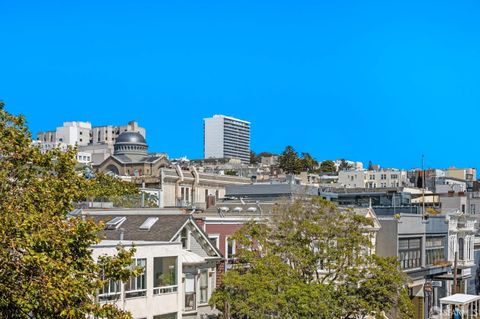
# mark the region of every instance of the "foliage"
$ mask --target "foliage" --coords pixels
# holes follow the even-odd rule
[[[370,160],[368,164],[368,166],[367,170],[370,171],[374,170],[374,166],[372,161]]]
[[[259,159],[255,152],[251,150],[250,153],[250,164],[257,164],[259,163]]]
[[[297,153],[292,146],[287,146],[283,152],[281,156],[279,156],[279,167],[287,174],[299,174],[302,170],[301,162],[299,158]]]
[[[225,170],[225,175],[232,176],[236,176],[238,175],[236,171],[234,170],[227,170],[226,172]]]
[[[334,173],[336,172],[336,168],[335,163],[331,160],[324,160],[326,161],[322,161],[320,165],[320,172],[325,173]]]
[[[120,273],[107,270],[116,265],[125,265],[130,263],[133,250],[125,251],[120,250],[118,256],[102,260],[98,264],[93,261],[90,247],[99,241],[97,235],[102,226],[88,219],[71,217],[67,215],[73,208],[73,203],[87,198],[108,194],[132,193],[139,191],[129,185],[100,174],[92,179],[87,179],[76,171],[75,149],[69,148],[65,153],[55,149],[42,155],[40,149],[31,145],[31,136],[26,125],[24,117],[12,115],[5,111],[3,103],[0,103],[0,199],[0,290],[0,317],[12,319],[21,318],[84,318],[88,317],[107,318],[131,318],[129,314],[111,305],[99,305],[94,302],[94,295],[108,278],[103,276],[106,270],[109,275],[116,273],[125,277],[135,273],[136,269]]]
[[[345,171],[350,170],[354,167],[351,164],[344,159],[341,159],[340,161],[339,168],[338,166],[339,171]]]
[[[263,152],[256,154],[255,152],[251,151],[250,154],[250,164],[257,164],[261,163],[262,157],[271,157],[275,154],[273,154],[269,152]]]
[[[270,157],[274,156],[274,154],[269,152],[262,152],[257,155],[260,160],[263,157]]]
[[[302,171],[311,172],[312,172],[317,168],[318,164],[318,162],[308,153],[302,153],[302,158],[300,159],[302,168]]]
[[[221,287],[215,291],[210,302],[223,312],[225,318],[348,318],[365,318],[370,315],[381,319],[384,312],[396,311],[399,318],[411,318],[412,305],[406,295],[405,278],[394,258],[385,258],[367,253],[372,247],[371,235],[372,221],[349,210],[340,211],[334,204],[316,198],[311,200],[298,200],[291,204],[278,205],[270,223],[249,222],[234,236],[238,243],[237,256],[240,266],[228,271],[223,277]]]

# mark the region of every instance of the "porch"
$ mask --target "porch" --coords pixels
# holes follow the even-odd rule
[[[461,294],[455,294],[440,299],[440,314],[434,318],[441,319],[448,319],[452,318],[453,309],[457,308],[459,310],[462,319],[476,319],[480,318],[480,296],[475,295]]]

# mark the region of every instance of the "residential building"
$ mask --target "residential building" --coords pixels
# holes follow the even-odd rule
[[[261,165],[268,166],[274,166],[278,165],[279,156],[277,155],[273,155],[269,156],[261,156],[261,157],[260,161]]]
[[[43,154],[49,151],[54,149],[58,149],[64,152],[65,151],[67,150],[68,146],[66,143],[62,142],[46,142],[37,140],[33,140],[35,141],[32,141],[32,145],[39,148]]]
[[[444,194],[452,192],[466,192],[467,190],[467,181],[465,180],[459,179],[452,177],[436,177],[434,180],[434,186],[433,191],[438,194]]]
[[[466,293],[475,287],[468,287],[474,265],[474,231],[475,219],[458,211],[443,215],[426,216],[422,214],[412,214],[395,211],[391,207],[389,215],[385,212],[378,217],[381,227],[377,237],[377,254],[381,256],[392,256],[398,258],[401,268],[411,279],[409,286],[409,292],[415,306],[415,318],[429,318],[438,311],[440,298],[451,295],[453,290],[454,278],[455,255],[457,255],[457,293]]]
[[[217,247],[224,257],[218,268],[219,274],[229,270],[237,263],[236,254],[237,244],[233,236],[244,224],[250,221],[262,222],[266,222],[272,213],[273,203],[269,202],[264,202],[260,203],[251,201],[229,200],[224,199],[217,202],[215,206],[212,206],[203,211],[196,211],[194,214],[196,221],[207,234],[213,244]],[[217,287],[220,283],[220,275],[217,278]]]
[[[452,167],[445,170],[446,176],[449,177],[456,178],[462,180],[471,181],[475,181],[477,180],[476,175],[476,168],[456,168]]]
[[[197,224],[191,215],[180,209],[112,209],[92,210],[81,211],[82,216],[105,222],[105,229],[98,235],[109,240],[117,240],[121,238],[125,241],[145,241],[164,242],[180,244],[182,250],[178,256],[181,266],[181,272],[177,275],[178,281],[170,277],[161,276],[162,271],[157,269],[166,269],[166,264],[171,265],[171,260],[152,268],[158,273],[151,279],[158,283],[155,288],[159,288],[158,293],[167,293],[171,292],[177,294],[176,289],[180,291],[180,304],[181,314],[178,318],[194,319],[216,314],[216,311],[207,304],[216,286],[217,274],[217,265],[222,261],[223,257],[216,245],[211,242],[205,232]]]
[[[344,162],[349,165],[350,168],[347,170],[362,170],[364,169],[363,164],[362,162],[347,160],[342,159],[338,159],[334,161],[334,162],[338,172],[339,170],[339,168]]]
[[[472,269],[475,265],[474,249],[475,243],[475,225],[478,221],[473,216],[457,211],[454,213],[448,214],[446,218],[448,225],[449,234],[448,241],[448,260],[454,266],[456,258],[457,272],[457,287],[455,291],[457,293],[466,293],[469,291],[474,291],[476,287],[468,287],[469,279],[473,277]],[[453,294],[453,285],[450,285],[447,290],[448,294],[447,295]],[[450,279],[453,280],[453,274]]]
[[[112,256],[117,254],[117,247],[121,245],[127,249],[134,247],[136,251],[132,261],[134,265],[143,268],[143,272],[139,275],[130,279],[126,282],[110,281],[99,291],[96,297],[97,302],[114,304],[119,308],[130,312],[134,318],[157,319],[182,319],[182,262],[183,251],[181,242],[129,240],[117,240],[104,240],[97,244],[92,246],[92,259],[97,260],[102,256]]]
[[[76,158],[79,163],[84,165],[88,165],[92,163],[92,154],[91,154],[87,152],[77,152]]]
[[[55,131],[43,132],[37,133],[37,140],[44,142],[62,142],[68,145],[76,146],[75,145],[81,146],[86,145],[90,142],[91,123],[87,122],[64,122],[62,127],[58,127]]]
[[[336,203],[341,206],[370,207],[368,206],[379,207],[399,207],[406,206],[410,207],[412,204],[412,198],[419,195],[413,193],[414,189],[402,187],[396,188],[378,188],[372,189],[368,188],[349,188],[327,187],[322,187],[320,190],[319,195],[325,199]]]
[[[236,253],[238,246],[233,236],[244,224],[253,221],[261,223],[267,223],[275,214],[274,208],[282,201],[278,198],[274,201],[270,201],[266,197],[259,200],[239,199],[223,199],[213,206],[204,211],[196,211],[194,214],[197,222],[208,235],[210,239],[217,247],[223,255],[224,258],[218,269],[220,273],[229,270],[240,262],[236,257]],[[376,234],[381,227],[372,208],[341,208],[342,210],[363,216],[373,220],[372,226],[367,229],[368,233],[372,242],[373,248],[369,253],[374,253],[376,245]],[[217,284],[221,283],[217,280]],[[276,196],[269,196],[273,198]]]
[[[238,158],[244,163],[250,163],[250,122],[223,115],[215,115],[211,118],[204,118],[204,158]]]
[[[410,183],[407,177],[407,172],[403,170],[389,169],[385,169],[377,171],[366,171],[362,170],[348,171],[338,171],[338,183],[340,187],[351,188],[384,188],[399,187],[410,186]]]
[[[409,286],[409,293],[415,307],[414,319],[427,318],[433,307],[438,307],[440,298],[447,296],[447,279],[437,280],[437,276],[448,274],[452,270],[448,261],[446,245],[448,238],[448,225],[445,221],[445,216],[435,216],[426,221],[421,214],[398,214],[393,216],[393,212],[390,216],[378,216],[381,226],[377,236],[377,254],[381,256],[397,257],[401,268],[411,279]],[[425,289],[427,285],[432,288]]]
[[[69,146],[69,145],[63,142],[44,142],[36,140],[37,141],[32,141],[32,145],[39,148],[42,154],[50,151],[54,149],[57,149],[63,152],[66,152]],[[85,152],[77,151],[76,158],[77,162],[84,165],[88,165],[92,163],[92,154]]]
[[[287,199],[291,200],[308,196],[316,196],[320,193],[318,187],[306,185],[302,185],[299,183],[285,182],[281,183],[277,182],[278,183],[256,183],[244,185],[226,185],[226,197],[231,198],[265,201],[275,201]]]

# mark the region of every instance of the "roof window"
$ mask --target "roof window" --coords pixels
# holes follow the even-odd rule
[[[114,217],[114,218],[106,223],[105,229],[108,230],[114,230],[118,229],[121,224],[126,220],[126,217]]]
[[[157,222],[158,218],[159,217],[148,217],[139,228],[142,230],[150,230],[153,225]]]

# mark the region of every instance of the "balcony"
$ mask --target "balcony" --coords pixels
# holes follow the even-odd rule
[[[450,219],[449,224],[449,230],[452,232],[475,232],[475,220],[459,221],[458,221],[454,219]]]

